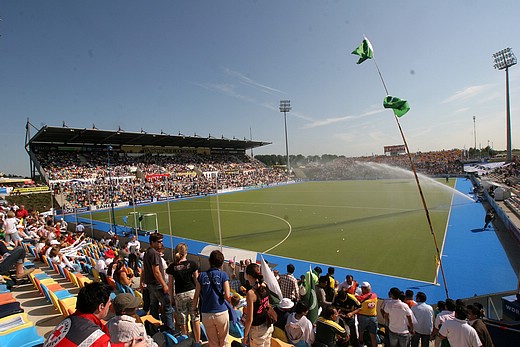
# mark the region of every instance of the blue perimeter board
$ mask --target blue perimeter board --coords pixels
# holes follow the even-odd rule
[[[443,249],[441,249],[443,265],[448,289],[449,297],[455,299],[508,291],[516,290],[518,281],[515,273],[499,240],[494,231],[493,227],[483,230],[485,210],[482,204],[474,202],[458,194],[454,194]],[[439,268],[437,284],[429,283],[346,268],[342,268],[335,266],[335,277],[341,284],[347,274],[351,274],[360,283],[367,280],[372,286],[372,290],[382,298],[387,298],[390,287],[397,287],[403,291],[409,289],[426,293],[428,302],[433,304],[440,300],[446,300],[446,292],[441,272]],[[329,265],[325,264],[313,263],[267,254],[263,254],[264,259],[274,264],[281,274],[286,273],[286,266],[290,263],[294,265],[296,269],[295,273],[296,278],[318,265],[326,273]],[[164,245],[168,248],[181,242],[185,242],[189,248],[189,252],[193,254],[199,254],[208,243],[164,235]],[[464,195],[473,199],[473,187],[471,181],[463,178],[457,178],[455,188]],[[95,221],[94,228],[108,231],[111,226],[107,223]],[[148,243],[148,236],[139,236],[140,241]],[[434,247],[433,238],[430,243],[426,243],[423,247]],[[84,223],[90,223],[87,218],[77,218]],[[438,239],[439,247],[442,247],[442,240]],[[73,221],[74,217],[70,216],[67,220]],[[403,244],[403,251],[407,247]],[[413,262],[413,258],[408,261]]]

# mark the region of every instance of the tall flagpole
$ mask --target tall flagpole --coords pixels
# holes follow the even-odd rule
[[[448,288],[441,255],[438,244],[433,225],[421,185],[417,173],[416,168],[411,155],[407,142],[401,127],[398,117],[394,114],[395,119],[398,127],[405,146],[406,150],[414,176],[419,192],[421,199],[423,207],[434,243],[438,262],[441,272],[445,289],[446,298],[449,298]],[[387,87],[380,70],[374,56],[373,60],[379,75],[387,96],[389,95]]]

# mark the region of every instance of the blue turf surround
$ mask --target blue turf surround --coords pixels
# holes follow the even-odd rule
[[[515,290],[517,286],[517,278],[501,245],[492,226],[485,230],[481,230],[484,224],[485,210],[481,203],[476,203],[456,194],[453,198],[444,247],[442,258],[450,297],[454,299],[507,291]],[[438,285],[349,269],[335,266],[335,278],[341,283],[347,274],[352,274],[358,282],[367,281],[371,283],[373,290],[379,297],[386,298],[390,287],[397,287],[402,290],[411,289],[415,292],[422,291],[426,293],[429,303],[435,303],[446,298],[445,290],[440,272],[438,279]],[[309,266],[313,268],[319,265],[325,273],[329,265],[305,262],[277,256],[263,255],[266,260],[277,265],[276,269],[282,274],[286,273],[286,265],[292,263],[296,268],[295,274],[297,277],[309,270]],[[172,244],[183,242],[187,243],[190,253],[199,254],[208,243],[196,241],[165,235],[163,244],[170,249]],[[460,192],[471,197],[472,185],[471,181],[461,178],[457,178],[455,188]],[[94,221],[94,228],[108,231],[110,226],[106,223]],[[148,242],[148,236],[139,236],[139,241]],[[432,238],[430,243],[425,243],[424,247],[434,247]],[[77,218],[85,223],[91,222],[83,218]],[[440,248],[443,240],[438,239]],[[404,253],[407,245],[403,245]]]

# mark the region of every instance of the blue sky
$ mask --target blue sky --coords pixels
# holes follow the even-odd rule
[[[383,153],[383,146],[402,143],[392,112],[381,107],[385,93],[372,60],[356,66],[357,58],[349,53],[367,36],[374,47],[376,59],[391,94],[408,100],[412,110],[400,120],[411,150],[419,151],[474,147],[473,118],[476,115],[477,145],[487,146],[488,140],[498,149],[505,149],[505,73],[493,69],[492,53],[510,46],[520,56],[520,37],[517,23],[520,1],[303,1],[299,0],[225,1],[78,1],[4,0],[0,6],[0,146],[3,150],[0,162],[0,172],[29,174],[28,157],[24,150],[26,118],[37,127],[44,125],[61,126],[63,121],[71,127],[117,130],[176,133],[249,138],[251,129],[254,140],[268,141],[274,144],[255,150],[255,154],[285,154],[283,116],[278,109],[280,99],[290,99],[293,109],[288,115],[289,149],[292,154],[335,154],[353,156]],[[513,147],[520,147],[518,128],[520,104],[520,67],[514,66],[510,72]]]

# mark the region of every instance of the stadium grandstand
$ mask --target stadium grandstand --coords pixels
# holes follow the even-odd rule
[[[103,282],[112,288],[112,298],[126,291],[141,299],[145,292],[138,282],[125,284],[105,266],[117,258],[129,268],[134,266],[129,256],[133,253],[144,257],[136,248],[132,235],[113,233],[110,223],[81,219],[80,212],[148,204],[153,208],[166,201],[218,195],[218,191],[232,191],[247,187],[282,186],[289,181],[381,180],[399,178],[410,165],[405,155],[384,155],[353,158],[339,157],[326,163],[296,163],[292,178],[288,178],[284,167],[269,167],[246,153],[250,149],[265,146],[267,142],[222,138],[132,132],[45,126],[39,129],[27,122],[26,147],[31,163],[32,180],[16,182],[34,190],[34,182],[43,181],[38,187],[48,187],[59,205],[51,216],[29,211],[19,224],[27,257],[24,267],[30,281],[22,279],[12,271],[0,282],[0,307],[7,302],[11,311],[0,317],[0,346],[38,346],[60,331],[51,332],[62,320],[75,312],[78,292],[89,282]],[[463,151],[454,149],[445,151],[414,153],[413,160],[419,172],[446,182],[455,177],[451,207],[440,204],[439,210],[449,210],[443,254],[452,296],[465,304],[481,304],[486,312],[485,323],[492,334],[495,346],[516,345],[520,338],[520,301],[515,290],[520,263],[518,252],[520,218],[520,164],[517,159],[495,166],[464,165]],[[304,255],[293,258],[229,247],[202,241],[164,235],[164,245],[169,251],[182,242],[189,245],[188,258],[204,270],[209,269],[208,254],[219,248],[225,255],[223,270],[229,274],[232,292],[245,296],[242,286],[246,285],[244,272],[247,261],[260,262],[264,274],[271,273],[264,259],[282,275],[292,264],[298,285],[297,301],[311,303],[317,268],[334,269],[329,263],[304,261]],[[427,293],[430,305],[446,298],[441,284],[351,268],[341,262],[334,275],[337,282],[341,283],[347,274],[353,275],[360,287],[368,283],[378,293],[377,320],[383,327],[386,322],[379,309],[387,302],[386,292],[392,287]],[[481,228],[483,207],[496,209],[496,220],[491,221],[491,229]],[[308,346],[290,342],[282,328],[282,335],[273,336],[271,343],[277,347]],[[136,314],[137,321],[160,325],[160,321],[140,309]],[[159,333],[169,347],[185,338]],[[149,235],[135,235],[142,251],[148,247]],[[131,272],[137,279],[143,271],[142,261],[138,259]],[[18,211],[25,208],[9,202],[0,211],[7,216],[7,210]],[[337,244],[329,244],[321,252],[336,255]],[[374,239],[379,245],[389,241],[393,235],[385,234]],[[365,250],[364,261],[380,256],[374,250]],[[404,254],[412,240],[405,240],[396,250]],[[168,264],[174,260],[173,252],[165,251],[163,255]],[[380,345],[384,343],[385,329],[377,331]],[[507,190],[510,194],[499,200],[497,189]],[[384,198],[381,191],[370,196],[375,200]],[[350,239],[346,249],[354,249],[357,244]],[[413,267],[415,259],[406,259],[405,266]],[[50,251],[57,246],[57,255],[51,256]],[[362,222],[367,223],[380,217],[370,217]],[[318,220],[319,216],[310,211],[311,218]],[[109,320],[115,314],[111,311],[105,319]],[[242,343],[239,336],[230,339]],[[309,207],[318,208],[317,201]],[[397,170],[386,170],[389,165]],[[12,250],[15,244],[6,244]],[[194,337],[191,325],[189,335]]]
[[[260,141],[208,137],[161,134],[149,134],[144,132],[108,131],[103,130],[45,126],[40,129],[31,137],[30,130],[33,126],[27,122],[26,148],[30,159],[32,177],[40,176],[51,188],[57,201],[65,208],[78,208],[90,206],[100,207],[112,203],[117,204],[130,201],[153,201],[215,193],[218,175],[218,189],[226,189],[247,186],[264,185],[286,181],[288,177],[279,169],[267,168],[264,164],[247,155],[246,150],[270,144]]]

